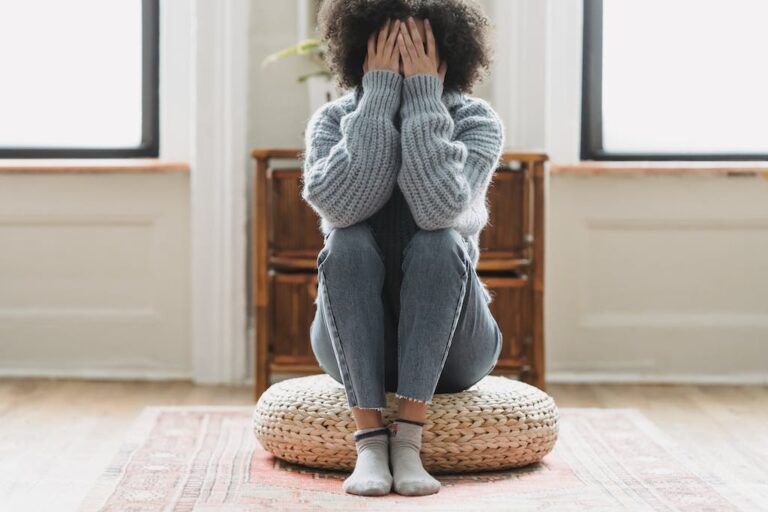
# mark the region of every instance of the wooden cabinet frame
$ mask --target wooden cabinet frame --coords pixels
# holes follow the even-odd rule
[[[316,258],[322,242],[318,218],[300,196],[301,164],[287,168],[272,168],[273,160],[302,160],[302,149],[256,149],[251,153],[255,163],[251,204],[251,271],[250,308],[255,324],[255,399],[269,387],[272,373],[294,373],[309,374],[322,372],[311,354],[308,325],[314,312],[308,305],[314,301],[317,283]],[[491,307],[505,337],[502,353],[492,375],[513,375],[522,380],[545,390],[544,325],[544,251],[545,211],[548,181],[547,156],[541,152],[503,152],[489,192],[491,220],[480,236],[481,256],[477,266],[478,274],[495,296]],[[287,324],[276,322],[287,315],[299,316]]]

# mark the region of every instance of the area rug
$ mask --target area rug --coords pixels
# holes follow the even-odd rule
[[[595,511],[612,510],[701,511],[760,510],[755,498],[739,493],[706,468],[698,466],[666,435],[636,409],[560,408],[560,434],[555,448],[538,464],[507,471],[437,476],[443,485],[439,493],[422,497],[405,497],[394,493],[381,497],[363,497],[345,494],[340,485],[348,473],[313,469],[280,461],[262,449],[252,433],[252,407],[154,407],[145,409],[136,422],[131,435],[82,504],[82,511],[148,512],[153,511],[336,511],[396,510],[441,511]]]

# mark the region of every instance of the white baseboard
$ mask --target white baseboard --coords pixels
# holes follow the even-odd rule
[[[739,374],[729,375],[707,374],[658,374],[595,372],[548,372],[546,378],[547,384],[664,384],[691,385],[768,385],[768,374]],[[111,369],[41,368],[0,367],[0,378],[52,378],[94,380],[140,380],[153,381],[192,380],[193,376],[189,371],[153,370],[134,368]],[[279,380],[303,376],[303,374],[279,374]],[[240,383],[247,387],[253,387],[254,378],[247,378]]]
[[[0,378],[29,378],[62,379],[101,380],[130,381],[134,380],[145,381],[161,381],[192,380],[192,374],[188,371],[179,371],[158,369],[124,368],[119,369],[103,368],[98,369],[74,368],[42,368],[0,367]]]
[[[546,379],[546,384],[602,384],[662,384],[697,385],[768,385],[768,374],[751,373],[735,374],[653,374],[630,372],[547,372]],[[245,386],[253,386],[255,381],[252,377],[242,381]],[[303,374],[281,374],[280,379],[303,376]]]
[[[659,374],[624,372],[546,372],[546,383],[582,383],[586,384],[603,383],[649,384],[710,385],[768,385],[768,374],[753,373],[737,374]]]

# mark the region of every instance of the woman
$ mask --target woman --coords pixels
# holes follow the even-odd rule
[[[422,427],[434,393],[453,393],[465,390],[490,373],[501,351],[501,332],[488,307],[492,298],[474,270],[479,258],[478,234],[488,221],[486,193],[505,141],[502,122],[487,102],[467,94],[490,60],[486,40],[489,23],[476,6],[464,1],[353,0],[325,0],[318,19],[324,37],[329,43],[329,59],[341,86],[354,87],[354,91],[321,107],[311,118],[306,129],[302,198],[318,213],[325,243],[317,258],[319,281],[316,314],[311,329],[312,348],[321,368],[344,386],[356,427],[357,462],[354,471],[343,483],[345,492],[364,495],[385,495],[392,489],[403,495],[423,495],[438,492],[441,484],[424,469],[420,457]],[[386,392],[394,392],[399,400],[397,421],[385,427],[380,410],[386,406]]]

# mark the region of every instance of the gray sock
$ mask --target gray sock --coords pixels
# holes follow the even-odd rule
[[[423,425],[413,422],[398,419],[390,425],[391,436],[389,446],[395,492],[402,495],[417,496],[432,494],[438,492],[441,486],[440,482],[429,474],[423,467],[420,455]]]
[[[374,427],[366,429],[356,430],[354,434],[357,453],[357,459],[353,473],[343,482],[342,487],[346,493],[370,496],[387,495],[391,490],[393,480],[389,467],[388,440],[389,432],[387,427]]]

